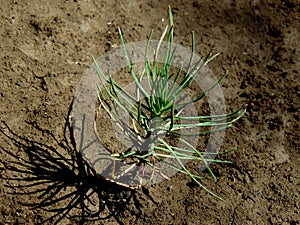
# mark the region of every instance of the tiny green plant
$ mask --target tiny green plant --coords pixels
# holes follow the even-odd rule
[[[204,178],[185,165],[185,161],[193,161],[200,162],[214,179],[216,178],[209,165],[212,162],[221,162],[226,163],[227,161],[205,158],[205,152],[200,150],[188,142],[189,138],[197,137],[226,129],[245,114],[246,110],[245,106],[232,113],[219,115],[189,116],[184,115],[183,111],[187,109],[191,104],[195,104],[201,100],[225,78],[228,72],[225,72],[217,82],[207,90],[200,93],[187,100],[186,92],[191,86],[195,78],[199,73],[200,70],[218,55],[211,52],[205,57],[201,57],[196,63],[192,63],[195,50],[194,34],[192,31],[192,47],[190,59],[188,66],[185,70],[182,67],[175,70],[171,66],[175,59],[176,48],[172,48],[174,33],[173,15],[169,7],[169,21],[170,25],[166,26],[160,39],[153,57],[154,60],[150,60],[148,56],[150,51],[149,44],[152,38],[153,31],[150,32],[147,45],[145,50],[144,67],[141,72],[136,73],[134,67],[129,58],[121,30],[118,27],[122,47],[127,63],[128,69],[135,87],[135,94],[128,92],[110,75],[103,72],[94,58],[94,61],[99,78],[99,107],[105,111],[109,117],[122,133],[130,140],[132,144],[128,149],[116,151],[112,151],[109,157],[113,162],[121,161],[132,165],[117,176],[112,166],[112,177],[117,179],[122,175],[127,173],[136,166],[147,165],[151,167],[153,174],[157,173],[166,179],[170,178],[163,172],[167,167],[187,175],[195,182],[211,194],[219,199],[222,199],[206,187],[200,180]],[[158,56],[161,45],[166,38],[166,45],[162,62],[157,61]],[[129,116],[131,122],[125,122],[123,117],[120,112],[124,113]],[[201,129],[196,132],[184,132],[184,130],[196,129]],[[142,80],[147,80],[147,89],[142,82]],[[163,167],[158,166],[157,162],[164,163]],[[171,163],[165,159],[172,159],[174,163]],[[180,147],[176,144],[180,142]],[[205,130],[202,128],[210,128]]]

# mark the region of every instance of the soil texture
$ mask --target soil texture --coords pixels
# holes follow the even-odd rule
[[[179,0],[170,1],[146,0],[142,1],[122,0],[64,0],[44,1],[0,0],[0,103],[0,224],[103,224],[107,225],[123,224],[210,225],[214,224],[281,225],[300,225],[300,151],[299,147],[300,65],[300,0],[243,0],[239,1]],[[236,148],[235,153],[219,156],[225,160],[231,160],[232,164],[213,164],[212,168],[217,176],[217,182],[209,179],[203,181],[206,186],[223,198],[224,203],[210,195],[183,174],[177,174],[170,180],[136,191],[102,180],[90,171],[75,148],[69,121],[69,112],[77,86],[85,71],[93,62],[91,56],[100,56],[120,44],[117,27],[121,27],[126,42],[145,41],[151,29],[154,29],[153,39],[158,39],[168,21],[168,5],[173,9],[175,32],[174,42],[188,48],[191,46],[191,31],[195,32],[197,54],[205,55],[213,48],[222,54],[208,65],[218,78],[227,69],[230,75],[221,83],[228,112],[238,109],[243,104],[248,103],[247,114],[227,131],[222,150]]]

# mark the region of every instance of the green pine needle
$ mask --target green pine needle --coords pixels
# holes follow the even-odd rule
[[[149,52],[149,47],[153,31],[150,34],[145,51],[144,70],[137,76],[130,61],[126,48],[124,39],[120,28],[118,28],[121,44],[130,74],[136,87],[136,95],[132,95],[122,88],[122,85],[117,83],[109,74],[105,75],[93,57],[93,58],[99,78],[99,100],[103,108],[110,118],[119,128],[132,142],[132,148],[125,152],[113,153],[110,156],[112,160],[122,161],[133,158],[138,159],[137,164],[146,164],[152,166],[154,171],[164,172],[154,164],[153,159],[164,163],[168,167],[176,170],[187,175],[209,193],[217,198],[223,200],[220,197],[211,191],[201,183],[202,177],[193,173],[184,165],[183,161],[187,160],[196,161],[203,163],[213,179],[217,179],[208,165],[212,162],[219,163],[230,163],[229,161],[225,161],[213,159],[206,159],[206,155],[215,155],[227,153],[205,153],[192,146],[184,137],[189,136],[194,136],[205,135],[226,129],[245,114],[246,110],[245,105],[233,113],[221,115],[184,116],[180,113],[191,104],[194,104],[200,101],[226,77],[227,70],[223,75],[212,87],[187,102],[183,101],[186,96],[180,97],[190,86],[200,70],[212,60],[220,54],[209,53],[206,57],[202,57],[194,64],[195,45],[194,32],[192,32],[192,52],[185,73],[182,66],[174,73],[171,66],[174,61],[177,48],[172,47],[173,41],[174,29],[173,18],[171,8],[169,8],[169,13],[170,25],[165,28],[159,41],[154,56],[154,61],[151,63],[148,56]],[[160,66],[158,62],[158,54],[160,54],[160,48],[165,38],[167,42],[164,59]],[[166,141],[163,137],[172,136],[185,145],[183,147],[177,147]],[[202,127],[212,128],[207,131],[200,131],[193,134],[185,134],[180,131],[187,129],[201,128]],[[120,110],[128,115],[132,119],[130,124],[124,122],[119,114]],[[145,75],[150,91],[147,91],[141,82]],[[166,161],[169,157],[177,161],[177,165],[173,165]]]

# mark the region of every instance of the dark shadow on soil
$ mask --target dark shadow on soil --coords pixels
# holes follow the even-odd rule
[[[136,196],[136,191],[128,189],[107,181],[97,175],[87,166],[82,158],[80,153],[76,151],[74,141],[72,138],[68,141],[67,135],[72,133],[70,124],[66,123],[65,138],[62,142],[58,142],[54,136],[49,131],[43,130],[44,135],[49,135],[60,147],[59,151],[55,147],[19,136],[9,126],[3,122],[5,128],[0,130],[0,132],[14,144],[19,150],[26,152],[26,159],[0,146],[3,152],[8,156],[0,159],[0,163],[3,164],[5,169],[11,175],[0,177],[5,181],[5,185],[12,195],[29,195],[27,199],[31,199],[29,196],[40,200],[37,202],[22,202],[22,204],[34,209],[39,208],[49,213],[49,217],[40,223],[58,224],[62,219],[68,216],[71,221],[77,224],[83,224],[87,221],[103,220],[112,217],[120,224],[124,224],[120,219],[125,211],[127,211],[138,218],[140,214],[140,204]],[[130,201],[134,203],[136,210],[128,209]],[[75,215],[71,215],[73,210],[77,210]],[[58,207],[57,205],[64,205],[66,207]]]

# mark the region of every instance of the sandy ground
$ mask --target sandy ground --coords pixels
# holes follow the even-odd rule
[[[279,1],[274,0],[262,1],[210,1],[206,0],[184,1],[158,1],[154,0],[136,1],[81,0],[75,1],[23,1],[1,0],[0,39],[0,113],[1,117],[0,134],[0,224],[187,224],[201,225],[206,224],[247,224],[300,225],[300,188],[299,111],[300,26],[300,4],[299,0]],[[213,47],[222,54],[209,65],[217,77],[225,70],[229,70],[230,74],[222,84],[228,110],[233,110],[245,103],[249,105],[247,115],[227,131],[222,149],[237,148],[236,152],[221,158],[233,161],[233,165],[212,165],[218,181],[206,180],[205,185],[226,200],[221,202],[208,194],[184,175],[178,174],[169,181],[163,182],[143,190],[131,191],[100,179],[89,172],[75,148],[67,123],[69,111],[76,88],[84,72],[92,62],[91,55],[100,56],[120,43],[117,31],[119,25],[122,29],[126,42],[145,40],[151,28],[155,29],[154,38],[158,38],[167,22],[167,5],[173,7],[175,26],[175,42],[186,47],[190,46],[190,32],[195,31],[197,54],[206,54]]]

